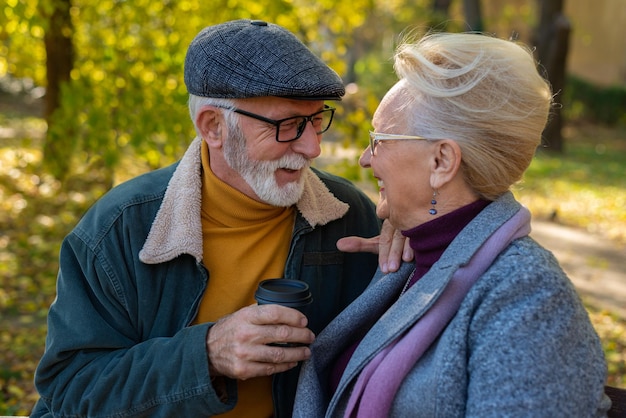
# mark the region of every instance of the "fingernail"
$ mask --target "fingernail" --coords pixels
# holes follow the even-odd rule
[[[403,260],[406,261],[411,261],[413,256],[412,251],[408,250],[405,250],[403,254]]]
[[[398,266],[396,262],[395,261],[391,261],[389,265],[389,270],[392,271],[396,271],[398,268]]]
[[[388,264],[387,263],[383,263],[381,267],[382,272],[387,273],[389,272],[388,268]]]

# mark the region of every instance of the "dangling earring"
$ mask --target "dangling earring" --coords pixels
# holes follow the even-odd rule
[[[430,215],[436,215],[437,213],[435,206],[437,203],[436,199],[435,198],[437,195],[438,194],[436,190],[435,191],[434,189],[433,194],[431,201],[432,208],[428,211]]]

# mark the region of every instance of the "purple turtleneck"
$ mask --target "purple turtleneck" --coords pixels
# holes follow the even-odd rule
[[[424,275],[441,256],[452,241],[470,221],[480,213],[490,202],[485,200],[478,200],[452,212],[408,230],[401,232],[404,236],[409,238],[409,243],[414,252],[415,268],[415,272],[408,287],[412,286],[416,282]]]
[[[410,247],[414,250],[415,271],[407,288],[411,286],[427,273],[432,266],[441,256],[445,250],[453,240],[470,221],[475,217],[491,202],[484,200],[479,200],[409,230],[402,231],[403,235],[409,238]],[[342,375],[349,361],[365,333],[365,332],[338,357],[330,374],[329,381],[332,392],[336,390]]]

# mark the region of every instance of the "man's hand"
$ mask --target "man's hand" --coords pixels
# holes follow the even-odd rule
[[[253,377],[270,375],[288,370],[296,366],[298,362],[308,359],[312,353],[307,346],[292,347],[268,346],[272,343],[291,343],[308,345],[313,342],[315,335],[306,327],[308,318],[299,311],[278,305],[251,305],[221,319],[210,328],[207,337],[207,348],[212,376],[226,376],[234,379],[245,380]]]
[[[337,241],[337,247],[340,251],[349,252],[370,252],[379,254],[379,265],[382,271],[386,273],[397,271],[400,265],[402,260],[408,262],[412,260],[414,256],[413,251],[409,245],[409,239],[403,236],[400,231],[396,229],[390,224],[388,220],[384,220],[380,235],[372,238],[365,238],[352,236],[342,238]]]

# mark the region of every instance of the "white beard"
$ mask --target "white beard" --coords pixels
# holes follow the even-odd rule
[[[246,141],[240,129],[231,127],[228,131],[233,132],[224,144],[224,156],[227,163],[233,170],[237,171],[263,202],[280,207],[288,207],[297,203],[301,197],[304,189],[304,173],[300,176],[299,181],[288,183],[282,186],[278,186],[275,175],[275,171],[280,168],[305,171],[310,165],[310,160],[298,154],[286,155],[277,160],[267,161],[254,161],[249,158],[245,145]]]

